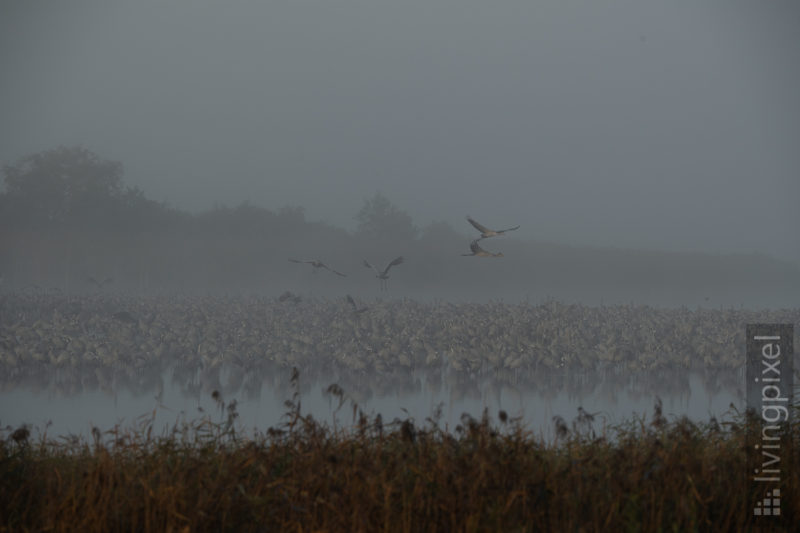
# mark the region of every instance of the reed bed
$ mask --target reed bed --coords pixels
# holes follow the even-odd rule
[[[136,431],[93,431],[93,440],[33,438],[28,429],[6,430],[0,443],[0,531],[594,531],[749,531],[768,523],[755,520],[751,508],[758,488],[746,482],[747,417],[734,412],[728,421],[696,424],[684,418],[666,420],[657,401],[653,414],[613,427],[596,427],[592,415],[582,410],[571,423],[555,419],[556,438],[546,442],[500,411],[495,421],[485,412],[479,420],[466,415],[453,433],[441,429],[436,412],[421,425],[409,419],[384,423],[379,416],[367,418],[353,405],[354,427],[341,430],[302,415],[297,391],[280,426],[246,437],[236,426],[236,407],[215,396],[223,413],[216,422],[210,418],[177,424],[167,434],[155,435],[146,419]],[[784,517],[771,531],[794,530],[798,498],[800,483],[800,423],[789,428],[793,445],[782,455]],[[344,391],[333,385],[329,391],[344,404]]]

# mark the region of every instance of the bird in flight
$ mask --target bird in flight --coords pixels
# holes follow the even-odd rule
[[[365,267],[370,268],[375,272],[376,276],[380,281],[380,286],[381,290],[388,290],[388,280],[389,278],[388,273],[392,266],[398,265],[404,262],[403,256],[400,256],[391,261],[386,267],[383,271],[380,271],[374,266],[364,259],[363,263]]]
[[[278,301],[281,302],[290,301],[295,304],[299,303],[303,300],[300,296],[296,295],[290,291],[286,291],[278,297]]]
[[[485,250],[481,248],[478,244],[479,239],[475,239],[470,244],[470,248],[472,253],[466,254],[460,254],[463,256],[468,256],[491,257],[503,257],[503,253],[492,253]]]
[[[363,313],[364,312],[368,310],[370,308],[366,307],[358,308],[358,307],[354,299],[348,294],[346,297],[347,300],[353,308],[353,312],[357,314]]]
[[[313,272],[316,273],[318,268],[323,268],[328,270],[342,277],[346,277],[346,275],[335,270],[334,270],[318,260],[300,260],[289,258],[289,261],[295,263],[303,263],[310,264],[313,268]]]
[[[515,230],[521,227],[518,225],[514,227],[501,230],[493,230],[486,227],[476,221],[469,216],[465,217],[469,223],[479,231],[481,232],[481,239],[488,238],[504,234],[506,232]]]
[[[90,275],[87,279],[88,282],[96,286],[96,287],[101,290],[105,287],[104,286],[112,282],[113,278],[107,277],[100,281],[91,276]]]

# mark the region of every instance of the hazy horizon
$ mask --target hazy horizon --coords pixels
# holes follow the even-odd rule
[[[764,6],[732,1],[701,5],[647,4],[619,0],[573,4],[508,2],[486,5],[478,3],[288,2],[215,4],[210,2],[135,3],[82,0],[53,6],[9,1],[0,10],[0,63],[9,74],[0,85],[0,164],[11,164],[26,155],[62,145],[83,145],[102,158],[123,162],[125,184],[141,187],[148,197],[192,212],[244,202],[274,210],[290,204],[306,207],[306,217],[351,230],[363,201],[380,191],[421,226],[440,220],[468,234],[467,214],[492,227],[522,226],[513,236],[519,240],[654,250],[765,254],[799,263],[800,191],[800,48],[795,45],[800,22],[800,7],[785,1]]]

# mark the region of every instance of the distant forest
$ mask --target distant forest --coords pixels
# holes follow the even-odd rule
[[[542,300],[549,297],[592,304],[636,302],[653,304],[795,306],[800,299],[800,268],[764,255],[681,253],[576,246],[515,240],[513,234],[481,241],[484,248],[505,253],[503,258],[462,257],[476,233],[466,222],[459,230],[442,221],[419,229],[407,213],[378,192],[355,214],[357,228],[353,233],[322,222],[308,222],[303,207],[287,206],[274,212],[245,202],[237,207],[218,207],[202,213],[190,213],[147,198],[143,190],[124,184],[122,163],[104,160],[83,147],[61,147],[24,157],[2,168],[5,188],[0,197],[0,269],[4,290],[34,287],[75,293],[99,290],[88,278],[111,279],[104,290],[152,293],[165,291],[218,293],[248,291],[276,295],[288,290],[331,296],[349,292],[363,297],[381,295],[373,272],[362,265],[365,259],[382,269],[391,259],[401,255],[407,261],[391,270],[389,297],[452,298],[464,301],[491,298]],[[317,259],[348,276],[343,278],[322,269],[314,274],[310,265],[290,263],[288,258]]]

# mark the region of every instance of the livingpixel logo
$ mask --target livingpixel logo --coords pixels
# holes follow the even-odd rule
[[[793,405],[793,326],[789,324],[749,324],[747,328],[747,358],[746,381],[748,423],[748,482],[756,485],[754,493],[758,494],[758,500],[753,503],[753,515],[759,517],[779,517],[787,515],[781,504],[788,499],[781,497],[784,480],[784,451],[791,448],[791,426]]]
[[[757,502],[753,510],[755,516],[780,516],[780,489],[776,488],[768,492],[767,496],[762,499],[761,501]]]

